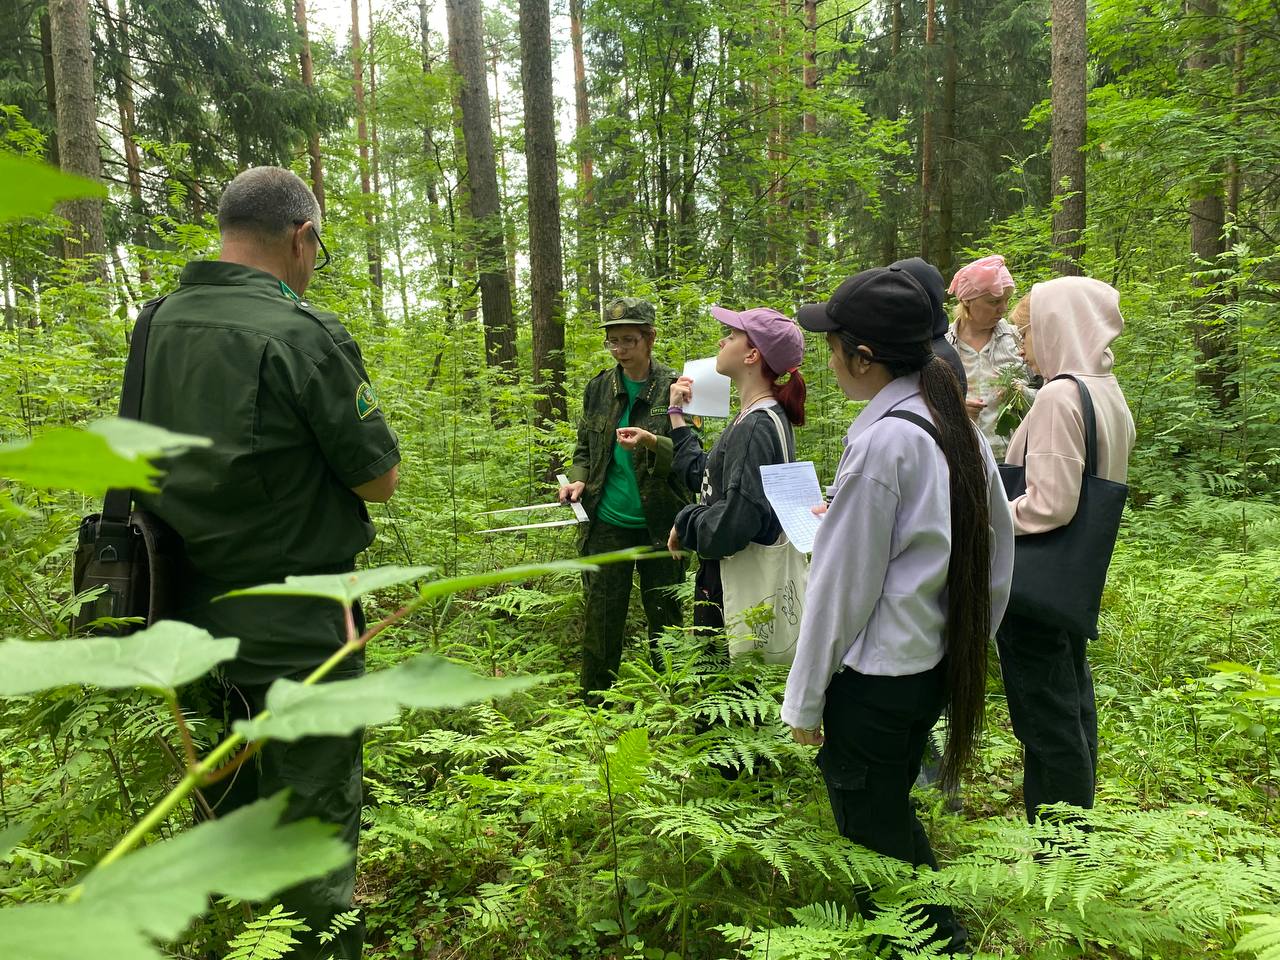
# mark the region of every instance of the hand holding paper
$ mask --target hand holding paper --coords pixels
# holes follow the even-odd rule
[[[804,461],[760,466],[763,489],[788,538],[796,549],[803,553],[812,552],[815,537],[822,518],[814,509],[823,504],[822,492],[817,480],[814,464],[810,461]]]
[[[693,381],[692,398],[684,406],[684,411],[687,415],[725,418],[729,416],[731,379],[715,371],[715,357],[687,361],[682,375]]]

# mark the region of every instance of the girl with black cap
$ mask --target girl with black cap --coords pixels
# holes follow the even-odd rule
[[[942,768],[943,786],[956,783],[975,752],[983,720],[988,645],[1004,613],[1012,575],[1014,531],[992,451],[967,416],[956,378],[930,348],[932,313],[927,291],[911,273],[896,267],[867,270],[843,282],[827,302],[803,307],[797,318],[804,328],[824,333],[831,351],[829,365],[848,399],[868,402],[850,427],[829,504],[816,538],[797,655],[788,679],[781,716],[799,743],[822,746],[817,757],[841,835],[879,853],[917,865],[937,865],[910,797],[931,727],[947,711],[947,739]],[[949,953],[960,949],[968,936],[948,906],[923,907],[933,940]],[[871,909],[866,890],[854,892],[861,910]]]

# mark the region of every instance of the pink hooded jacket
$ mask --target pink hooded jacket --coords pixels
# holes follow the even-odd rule
[[[1125,483],[1129,456],[1135,441],[1135,426],[1123,393],[1112,371],[1114,357],[1109,347],[1124,329],[1117,291],[1106,283],[1085,277],[1063,277],[1032,286],[1030,316],[1031,349],[1035,364],[1046,381],[1021,425],[1010,439],[1005,462],[1026,466],[1027,492],[1011,502],[1016,534],[1042,533],[1067,524],[1076,514],[1085,460],[1085,429],[1077,385],[1072,380],[1047,381],[1061,373],[1077,375],[1091,394],[1096,417],[1098,446],[1098,476]]]

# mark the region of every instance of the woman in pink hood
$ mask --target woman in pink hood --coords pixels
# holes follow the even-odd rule
[[[1128,461],[1135,439],[1135,426],[1122,390],[1112,371],[1114,359],[1110,346],[1123,330],[1118,291],[1099,280],[1081,277],[1062,277],[1031,287],[1028,320],[1020,329],[1026,363],[1046,379],[1025,419],[1009,441],[1006,462],[1025,466],[1026,493],[1011,502],[1016,535],[1043,533],[1070,523],[1077,509],[1085,461],[1085,429],[1078,387],[1070,378],[1049,382],[1061,373],[1074,374],[1088,390],[1096,414],[1099,477],[1125,483]],[[1062,802],[1089,809],[1093,805],[1097,759],[1097,722],[1092,677],[1086,657],[1087,637],[1073,635],[1060,627],[1008,613],[996,637],[1015,736],[1024,744],[1024,803],[1029,821],[1035,822],[1040,805]]]

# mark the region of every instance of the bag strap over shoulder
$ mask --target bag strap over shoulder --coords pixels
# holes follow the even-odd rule
[[[783,458],[783,462],[791,463],[791,457],[788,451],[786,437],[783,425],[780,418],[774,410],[772,405],[763,408],[763,412],[767,414],[773,422],[780,441],[782,454]]]
[[[140,419],[145,367],[145,360],[151,320],[159,306],[165,300],[163,296],[145,304],[135,324],[127,357],[118,415],[122,418],[136,420]],[[104,524],[126,524],[130,516],[133,492],[130,488],[108,490],[104,500],[101,518]]]
[[[1085,430],[1086,454],[1084,471],[1087,476],[1096,476],[1098,459],[1096,417],[1090,393],[1083,382],[1072,374],[1064,373],[1052,378],[1051,382],[1062,379],[1069,379],[1075,382],[1078,389],[1082,408],[1082,418],[1084,422]]]
[[[880,419],[892,418],[901,419],[912,423],[919,427],[931,436],[936,443],[941,446],[940,436],[934,424],[925,418],[914,412],[894,409],[885,414]]]

